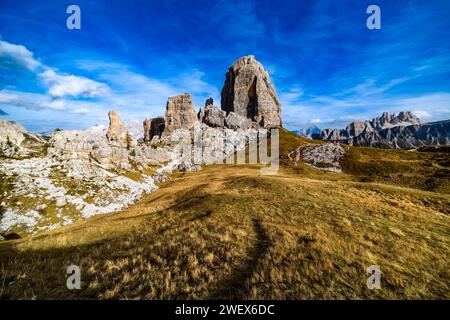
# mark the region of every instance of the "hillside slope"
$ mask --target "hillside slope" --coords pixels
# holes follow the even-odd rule
[[[135,298],[149,299],[222,298],[265,299],[434,298],[450,298],[449,277],[450,222],[449,217],[448,164],[441,153],[403,153],[365,148],[350,148],[344,173],[321,172],[301,163],[294,165],[287,160],[286,152],[310,141],[283,130],[280,143],[282,168],[277,176],[261,176],[258,166],[214,165],[196,173],[180,173],[154,193],[147,195],[138,203],[119,213],[94,217],[54,231],[18,240],[0,242],[1,281],[0,298],[122,299]],[[80,265],[82,272],[82,289],[71,291],[66,288],[66,268],[72,264]],[[382,271],[382,290],[372,291],[366,288],[366,267],[378,264]],[[422,185],[422,169],[433,177],[439,172],[444,175],[436,186]],[[375,172],[394,163],[399,163],[379,181]],[[399,175],[411,175],[412,179],[397,179]],[[422,168],[427,161],[431,161],[431,167]]]

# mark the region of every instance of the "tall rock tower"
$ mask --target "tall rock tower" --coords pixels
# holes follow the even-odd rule
[[[254,56],[250,55],[238,59],[228,70],[221,94],[221,107],[227,114],[232,112],[256,122],[262,127],[267,128],[282,127],[281,112],[281,107],[274,88],[267,72],[262,65],[256,60]]]
[[[168,101],[166,107],[165,120],[165,124],[164,128],[163,135],[166,136],[170,135],[174,131],[178,129],[185,129],[189,130],[193,128],[195,123],[197,121],[197,117],[192,99],[192,97],[187,93],[168,98]]]

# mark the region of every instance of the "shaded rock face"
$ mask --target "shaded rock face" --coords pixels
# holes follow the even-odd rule
[[[113,110],[108,113],[109,121],[109,126],[106,135],[108,141],[113,141],[121,143],[126,143],[127,139],[128,132],[123,124],[123,123],[120,117],[116,111]]]
[[[265,128],[278,127],[282,125],[281,116],[281,107],[274,88],[267,72],[261,64],[252,55],[243,57],[236,61],[226,74],[226,79],[221,94],[221,108],[228,114],[233,112],[242,117],[250,119]]]
[[[205,103],[205,107],[212,106],[214,105],[214,101],[213,98],[208,98]]]
[[[194,125],[197,121],[197,117],[191,95],[186,93],[169,98],[166,106],[165,121],[165,125],[163,135],[166,136],[172,134],[175,130],[180,129],[185,129],[189,130],[193,128]]]
[[[161,117],[157,117],[157,118],[150,119],[146,119],[143,123],[144,129],[144,141],[149,142],[156,136],[161,137],[165,127],[165,119]]]

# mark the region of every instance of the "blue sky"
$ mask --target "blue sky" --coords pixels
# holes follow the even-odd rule
[[[425,122],[450,118],[450,0],[422,1],[319,1],[265,1],[218,1],[94,1],[0,0],[0,109],[8,113],[7,119],[17,120],[33,131],[43,131],[55,128],[79,129],[96,124],[107,124],[107,110],[115,109],[128,121],[163,115],[167,97],[186,92],[192,93],[197,110],[210,95],[220,106],[220,93],[228,66],[241,56],[253,54],[268,70],[282,104],[284,126],[293,130],[313,123],[321,127],[340,127],[353,120],[371,118],[385,111],[397,112],[403,110],[415,111]],[[368,30],[366,26],[366,9],[371,3],[381,7],[382,30]],[[67,30],[66,25],[66,7],[76,3],[81,9],[81,30]]]

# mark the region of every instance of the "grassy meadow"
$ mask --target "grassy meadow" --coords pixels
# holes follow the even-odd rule
[[[138,203],[121,212],[86,219],[50,232],[15,240],[0,242],[0,299],[7,299],[335,299],[450,299],[450,193],[448,152],[401,151],[348,147],[342,173],[325,172],[288,160],[287,153],[302,144],[313,142],[284,130],[280,134],[281,167],[278,176],[260,176],[260,165],[211,165],[196,173],[174,173],[171,181],[161,185],[159,190],[146,196]],[[72,264],[81,266],[82,290],[67,290],[67,267]],[[379,265],[382,273],[380,290],[368,290],[366,268],[371,265]]]

